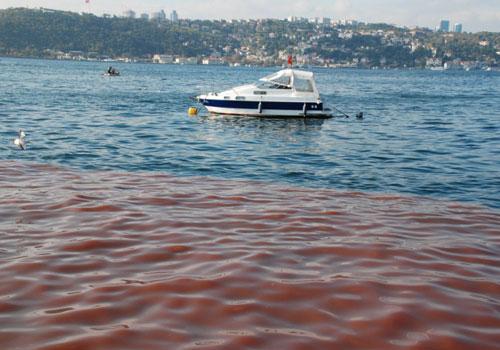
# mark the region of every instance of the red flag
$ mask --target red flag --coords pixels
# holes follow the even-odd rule
[[[291,55],[289,55],[288,58],[288,65],[291,66],[293,65],[293,59]]]

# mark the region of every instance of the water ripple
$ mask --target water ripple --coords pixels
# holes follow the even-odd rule
[[[493,207],[500,207],[500,183],[497,175],[500,164],[500,139],[496,136],[500,119],[500,74],[493,72],[453,72],[337,70],[315,69],[318,84],[327,105],[333,105],[351,114],[364,110],[366,117],[363,121],[340,118],[328,121],[308,120],[268,120],[201,116],[196,118],[186,117],[186,110],[192,103],[190,97],[203,92],[220,90],[245,82],[251,82],[271,72],[274,68],[245,68],[127,64],[117,66],[124,75],[118,79],[103,78],[100,73],[107,68],[97,63],[12,59],[4,58],[2,62],[0,92],[0,159],[38,161],[95,170],[161,171],[184,176],[204,175],[222,178],[259,180],[283,184],[388,193],[399,192],[480,203]],[[20,127],[28,133],[28,152],[18,152],[12,143]]]
[[[0,252],[0,347],[43,350],[92,348],[99,349],[288,348],[410,349],[423,348],[456,349],[496,349],[500,324],[500,263],[499,212],[487,208],[420,197],[381,195],[294,187],[247,181],[227,181],[201,177],[181,178],[158,173],[80,172],[60,167],[23,162],[0,162],[0,217],[2,246]]]

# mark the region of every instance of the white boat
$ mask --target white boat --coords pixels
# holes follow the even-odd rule
[[[205,106],[209,112],[214,114],[239,115],[261,117],[309,117],[326,118],[331,117],[330,111],[325,109],[315,82],[313,73],[294,69],[285,69],[260,79],[256,84],[239,86],[226,91],[197,96],[197,100]]]

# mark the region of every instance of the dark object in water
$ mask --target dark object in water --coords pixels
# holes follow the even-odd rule
[[[120,74],[121,73],[114,68],[110,66],[107,71],[104,75],[111,76],[119,76]]]
[[[356,114],[356,118],[359,119],[363,119],[364,115],[364,113],[362,112],[358,112],[360,113]]]

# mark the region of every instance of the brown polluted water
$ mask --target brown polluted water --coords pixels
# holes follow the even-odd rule
[[[47,165],[0,161],[0,349],[58,350],[63,349],[470,349],[500,349],[500,213],[496,210],[474,205],[417,197],[299,188],[255,182],[200,178],[181,178],[153,173],[83,172]]]

